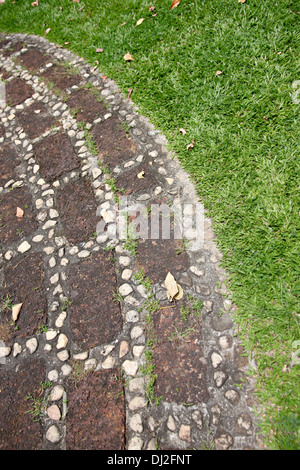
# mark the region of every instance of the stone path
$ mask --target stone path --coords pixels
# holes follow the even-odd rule
[[[162,234],[135,239],[130,231],[139,218],[135,207],[146,207],[147,221],[157,207],[175,207],[176,203],[188,208],[184,223],[185,235],[193,234],[192,221],[203,211],[191,182],[176,160],[168,154],[165,140],[135,109],[131,102],[123,98],[115,84],[92,68],[83,60],[41,38],[17,34],[0,37],[0,74],[5,85],[6,103],[0,110],[0,279],[1,287],[0,340],[0,449],[103,449],[112,450],[259,449],[258,427],[253,410],[254,405],[253,384],[244,377],[249,365],[235,334],[232,313],[234,309],[224,283],[227,274],[218,266],[222,257],[216,246],[210,220],[204,215],[200,222],[201,246],[185,239],[164,239]],[[169,271],[183,290],[183,297],[170,302],[164,282]],[[126,219],[126,235],[120,240],[117,223],[122,217]],[[127,201],[123,208],[118,202]]]

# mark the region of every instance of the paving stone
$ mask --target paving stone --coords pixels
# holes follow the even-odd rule
[[[76,169],[80,166],[79,160],[73,148],[69,139],[66,134],[59,132],[59,133],[45,137],[42,141],[34,145],[33,150],[34,156],[40,167],[40,171],[43,178],[49,183],[50,183],[57,179],[65,173],[69,172]]]
[[[120,377],[119,370],[111,370],[94,372],[86,376],[78,383],[71,387],[68,393],[68,421],[66,435],[66,442],[67,450],[124,450],[125,444],[125,417],[124,398],[122,382]]]
[[[32,87],[26,83],[23,79],[19,78],[14,78],[6,84],[6,89],[5,87],[6,95],[6,100],[8,105],[12,107],[16,106],[23,102],[27,99],[31,97],[33,93]]]
[[[70,289],[69,297],[72,303],[68,310],[70,318],[70,323],[73,339],[77,344],[85,348],[94,346],[103,343],[107,343],[115,339],[122,329],[122,317],[119,304],[115,302],[113,294],[117,289],[116,277],[114,268],[109,259],[109,253],[95,253],[77,265],[72,265],[69,269],[68,277]]]
[[[18,113],[17,118],[18,121],[30,139],[33,139],[40,136],[47,130],[51,129],[51,127],[57,125],[57,120],[50,115],[45,106],[41,102],[37,103],[35,102],[25,109]]]
[[[19,363],[18,370],[14,369],[0,369],[0,413],[1,417],[0,430],[0,450],[43,450],[43,437],[41,424],[34,420],[30,410],[33,411],[33,401],[35,396],[41,396],[41,387],[40,382],[45,376],[45,362],[42,359],[24,360]],[[29,396],[33,396],[32,400],[28,399]]]
[[[124,163],[138,151],[137,145],[131,137],[126,132],[123,128],[120,120],[116,117],[112,117],[95,125],[92,129],[92,134],[98,150],[98,155],[102,163],[111,169],[115,167],[116,165]]]
[[[65,236],[70,243],[76,243],[80,241],[88,241],[89,239],[94,237],[100,217],[96,216],[97,208],[97,204],[94,197],[90,183],[87,179],[81,179],[76,182],[67,184],[59,193],[58,198],[58,211],[61,217],[64,233]]]
[[[80,122],[87,122],[91,123],[97,118],[102,116],[106,113],[106,109],[103,103],[99,101],[99,96],[97,96],[87,89],[80,89],[75,91],[74,91],[68,99],[67,102],[68,107],[72,110],[73,109],[76,115],[76,119]]]

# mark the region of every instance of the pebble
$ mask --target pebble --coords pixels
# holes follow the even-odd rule
[[[136,361],[132,360],[125,360],[125,361],[122,366],[123,369],[127,375],[134,376],[136,375],[139,365],[140,364]]]
[[[46,432],[46,439],[51,442],[54,443],[56,443],[60,441],[61,437],[61,435],[57,426],[53,425],[51,426],[50,426]]]
[[[18,248],[18,252],[23,253],[28,252],[26,251],[30,250],[31,246],[27,241],[25,241],[21,243]]]
[[[56,348],[59,349],[65,348],[68,343],[68,339],[66,335],[62,333],[61,333],[58,338],[58,339],[57,343]]]
[[[61,417],[61,413],[59,407],[55,404],[53,404],[47,409],[47,413],[50,419],[57,421],[59,421]]]
[[[36,338],[30,338],[30,339],[26,341],[26,346],[28,349],[30,354],[33,354],[36,350],[38,346],[38,342]]]

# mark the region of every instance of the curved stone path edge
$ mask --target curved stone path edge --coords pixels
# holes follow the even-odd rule
[[[188,176],[166,149],[166,141],[145,118],[139,115],[133,103],[123,97],[117,85],[78,57],[43,38],[29,35],[0,35],[0,83],[5,95],[0,112],[0,272],[1,294],[0,336],[0,449],[99,449],[112,450],[259,449],[263,447],[256,415],[255,382],[247,376],[250,360],[243,355],[232,316],[235,308],[225,285],[227,274],[220,266],[222,255],[218,250],[211,224]],[[182,295],[170,301],[164,280],[170,271]],[[185,210],[179,225],[181,237],[174,237],[176,207]],[[143,236],[134,237],[130,229],[142,221]],[[166,210],[161,214],[159,230],[153,228],[155,211]],[[120,238],[120,226],[125,230]]]

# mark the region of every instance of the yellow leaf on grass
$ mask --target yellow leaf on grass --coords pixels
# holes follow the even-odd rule
[[[20,218],[23,217],[24,212],[21,208],[17,207],[16,216]]]
[[[12,320],[15,321],[16,321],[19,315],[21,308],[23,304],[21,303],[17,304],[12,306]]]
[[[130,61],[134,60],[134,59],[131,54],[127,53],[124,55],[124,60],[126,61]]]
[[[144,18],[140,18],[137,22],[136,24],[137,26],[141,24],[144,20]]]
[[[183,296],[183,290],[179,284],[176,281],[173,275],[169,272],[168,273],[165,279],[164,284],[167,290],[168,298],[170,302],[174,299],[177,300],[181,299]]]
[[[245,0],[238,0],[239,3],[245,3],[247,1]]]
[[[171,5],[170,9],[172,9],[178,6],[179,5],[181,0],[173,0],[172,4]]]

